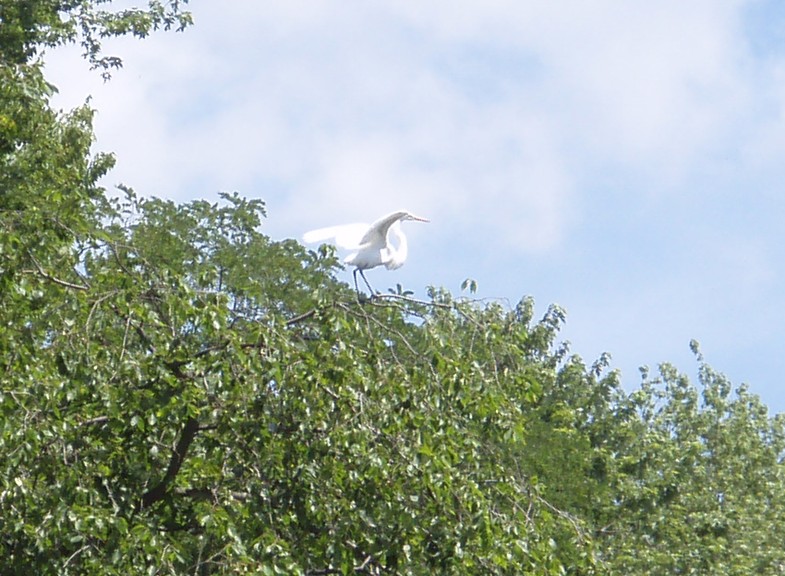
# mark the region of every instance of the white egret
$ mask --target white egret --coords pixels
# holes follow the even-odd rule
[[[430,222],[427,219],[415,216],[407,211],[397,211],[383,217],[372,224],[350,224],[323,228],[307,232],[302,239],[307,243],[330,241],[340,248],[355,250],[345,258],[344,262],[355,267],[353,275],[356,290],[359,296],[357,277],[358,271],[373,296],[374,291],[364,274],[364,270],[383,265],[390,270],[400,268],[404,263],[408,255],[408,245],[407,240],[401,229],[401,221]]]

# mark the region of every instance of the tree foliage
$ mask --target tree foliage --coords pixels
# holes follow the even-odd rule
[[[183,9],[188,0],[148,0],[146,8],[132,7],[112,9],[112,0],[0,0],[0,60],[5,65],[25,65],[35,60],[43,48],[77,42],[84,48],[84,55],[93,66],[102,69],[105,74],[121,65],[120,57],[102,54],[102,39],[130,34],[141,39],[158,29],[171,30],[183,30],[192,23],[191,14]]]
[[[50,109],[48,86],[36,56],[45,45],[125,33],[139,34],[188,21],[177,3],[151,3],[147,10],[108,12],[104,2],[1,2],[0,181],[0,556],[5,574],[73,574],[432,574],[780,574],[785,572],[782,456],[785,428],[746,387],[735,387],[708,366],[694,344],[699,369],[697,386],[667,364],[628,393],[604,356],[589,366],[558,340],[565,313],[554,305],[538,320],[528,297],[513,307],[456,297],[442,289],[430,287],[427,300],[415,300],[404,290],[362,301],[335,275],[340,266],[329,248],[309,251],[293,240],[274,241],[263,233],[264,203],[234,194],[183,204],[138,196],[127,187],[108,197],[97,183],[111,166],[112,156],[90,153],[92,112],[86,106],[63,115]],[[100,46],[87,42],[89,59],[101,63]]]

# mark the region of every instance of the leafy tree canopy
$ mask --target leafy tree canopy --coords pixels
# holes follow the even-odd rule
[[[84,48],[84,55],[94,67],[100,68],[106,72],[121,65],[119,57],[102,55],[102,39],[129,34],[142,39],[155,30],[184,29],[192,23],[191,14],[183,9],[188,0],[148,0],[146,8],[132,7],[112,9],[113,0],[0,0],[0,59],[6,65],[21,65],[30,63],[39,55],[42,48],[77,42]]]
[[[339,264],[330,248],[309,251],[293,240],[275,241],[263,234],[264,203],[234,194],[183,204],[138,196],[127,187],[108,197],[98,182],[112,165],[111,155],[91,154],[92,112],[87,106],[62,115],[52,110],[37,54],[45,47],[80,40],[92,64],[112,66],[99,51],[101,37],[186,25],[190,19],[177,2],[151,2],[146,9],[110,11],[111,2],[1,1],[0,42],[0,427],[0,554],[4,573],[17,574],[433,574],[782,574],[785,570],[782,454],[785,428],[746,387],[735,387],[708,366],[693,343],[699,369],[697,385],[666,364],[627,393],[604,356],[589,366],[557,340],[565,313],[554,305],[538,320],[528,297],[512,308],[429,289],[427,300],[415,300],[404,289],[359,303],[352,289],[335,277]]]

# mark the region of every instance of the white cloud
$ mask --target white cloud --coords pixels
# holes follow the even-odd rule
[[[252,195],[256,181],[278,184],[286,190],[286,199],[276,198],[275,190],[263,190],[287,218],[295,218],[295,208],[312,207],[304,216],[335,217],[374,215],[392,207],[407,206],[447,218],[488,217],[480,226],[509,239],[511,246],[545,248],[559,241],[563,228],[558,210],[566,206],[567,179],[551,137],[533,110],[517,99],[515,86],[504,100],[477,103],[455,79],[444,77],[432,53],[431,40],[411,38],[404,23],[391,21],[387,14],[323,3],[307,8],[275,3],[257,22],[259,30],[251,35],[252,16],[246,12],[239,23],[226,6],[202,18],[204,29],[196,28],[182,36],[148,39],[144,48],[127,45],[126,66],[106,88],[93,85],[100,114],[98,124],[99,142],[119,152],[121,179],[142,191],[178,197],[209,194],[215,188],[239,188]],[[519,218],[525,225],[499,230],[497,221]],[[58,81],[70,92],[77,84],[66,77]]]
[[[316,221],[366,218],[405,205],[457,223],[474,222],[490,240],[520,252],[544,252],[564,244],[589,176],[618,169],[640,175],[647,191],[669,190],[737,134],[739,121],[749,118],[752,75],[742,69],[748,60],[741,22],[743,1],[599,3],[475,2],[368,5],[325,1],[315,2],[236,3],[195,7],[197,26],[183,34],[157,35],[142,42],[127,39],[108,44],[126,57],[126,67],[106,86],[94,74],[89,78],[72,53],[54,55],[53,73],[66,94],[82,96],[89,85],[98,109],[99,146],[117,151],[121,163],[113,178],[135,186],[139,191],[182,199],[230,188],[266,197],[290,228],[314,226]],[[776,132],[766,130],[747,146],[758,157],[760,147],[779,147]]]
[[[362,4],[323,3],[246,3],[196,8],[197,26],[183,35],[156,36],[142,43],[118,42],[121,52],[128,52],[127,65],[104,90],[106,98],[100,102],[99,135],[113,145],[128,168],[122,179],[138,183],[140,191],[181,197],[218,188],[252,189],[255,180],[284,183],[295,205],[317,205],[332,197],[337,214],[355,206],[373,214],[386,208],[385,195],[400,195],[399,205],[415,199],[453,219],[482,202],[487,228],[507,221],[506,236],[512,245],[545,251],[562,240],[575,179],[585,155],[595,162],[654,163],[654,170],[685,162],[689,151],[712,142],[711,129],[734,101],[732,94],[707,107],[703,92],[725,93],[729,38],[734,32],[730,9],[714,3],[683,4],[607,3],[597,6],[505,2],[414,5],[391,4],[374,9]],[[462,77],[463,55],[479,45],[535,62],[530,69],[490,62],[491,74],[479,68]]]

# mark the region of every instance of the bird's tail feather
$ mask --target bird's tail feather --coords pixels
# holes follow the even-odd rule
[[[341,248],[354,249],[358,248],[363,237],[368,228],[368,224],[348,224],[317,229],[308,232],[303,235],[303,242],[308,243],[325,242],[329,241],[334,243]]]
[[[323,242],[324,241],[333,239],[335,236],[334,227],[327,227],[323,228],[314,230],[307,232],[303,235],[303,241],[307,243]]]

